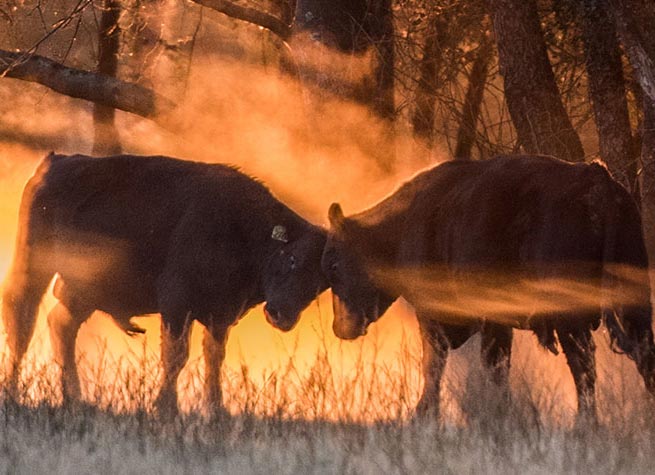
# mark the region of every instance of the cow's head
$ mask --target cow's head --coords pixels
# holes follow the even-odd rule
[[[327,232],[323,229],[315,226],[308,225],[300,232],[292,233],[282,224],[273,227],[270,238],[276,243],[273,254],[269,259],[264,273],[263,284],[264,298],[266,302],[264,310],[268,322],[282,331],[290,331],[298,321],[301,312],[322,292],[328,287],[327,282],[321,270],[321,256],[325,245]]]
[[[374,282],[365,261],[366,248],[373,243],[366,243],[366,234],[355,221],[344,217],[341,207],[335,203],[330,207],[329,218],[331,226],[322,259],[322,269],[328,280],[328,284],[332,288],[334,317],[333,330],[336,336],[343,339],[354,339],[366,333],[368,325],[376,320],[386,311],[396,298],[387,293]]]

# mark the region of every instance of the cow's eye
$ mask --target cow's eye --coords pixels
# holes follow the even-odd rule
[[[337,262],[333,262],[330,266],[330,271],[335,272],[339,269],[339,266]]]
[[[296,261],[295,256],[291,255],[290,255],[289,259],[290,267],[293,271],[296,267]]]

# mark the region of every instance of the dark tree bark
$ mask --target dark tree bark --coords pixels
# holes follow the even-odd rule
[[[649,97],[651,101],[655,101],[655,36],[653,32],[653,25],[655,21],[655,4],[650,0],[608,0],[615,24],[625,51],[632,66],[635,70],[638,81],[645,95]]]
[[[98,33],[98,63],[97,72],[110,77],[116,77],[118,66],[118,56],[120,44],[120,31],[118,23],[121,9],[119,0],[106,0],[100,18]],[[115,126],[115,108],[96,103],[93,110],[94,128],[94,138],[93,155],[112,155],[121,153],[120,139]]]
[[[295,27],[299,30],[311,31],[315,39],[330,47],[336,48],[345,53],[362,53],[370,47],[372,41],[378,40],[374,32],[369,31],[369,18],[372,13],[373,3],[379,0],[298,0],[297,4],[296,21]]]
[[[655,36],[652,29],[655,22],[655,4],[650,0],[608,0],[609,7],[621,42],[625,52],[635,72],[636,77],[643,94],[643,115],[641,135],[641,152],[642,168],[640,178],[641,205],[644,235],[650,262],[651,290],[651,300],[655,303]]]
[[[443,61],[442,49],[450,32],[448,28],[448,19],[446,15],[441,14],[434,17],[430,22],[423,49],[423,56],[419,64],[420,75],[414,100],[415,106],[411,119],[414,136],[423,140],[428,148],[432,147],[434,140],[434,128],[436,91],[438,87],[437,80],[437,75]]]
[[[500,69],[504,82],[504,89],[508,107],[520,144],[526,152],[547,154],[571,161],[583,161],[584,152],[579,138],[572,125],[563,105],[548,56],[538,15],[535,0],[486,0],[492,17],[498,50]]]
[[[0,77],[4,76],[24,80],[41,84],[59,93],[72,97],[90,101],[156,120],[159,115],[167,112],[174,108],[175,104],[166,98],[155,93],[151,90],[135,84],[119,80],[113,77],[68,67],[47,58],[37,55],[30,55],[0,50]]]
[[[393,120],[395,114],[394,91],[394,46],[393,42],[394,32],[391,0],[377,0],[373,14],[368,19],[369,29],[375,41],[373,45],[375,49],[376,59],[374,74],[373,96],[371,102],[373,110],[381,117],[388,120]]]
[[[650,263],[651,273],[651,299],[655,304],[655,276],[652,271],[655,266],[655,101],[645,98],[644,101],[642,127],[642,148],[641,152],[642,168],[640,176],[640,186],[642,217],[642,222],[645,240]]]
[[[586,68],[589,84],[589,92],[599,139],[600,156],[605,162],[615,178],[630,190],[635,189],[637,173],[637,152],[633,142],[629,117],[621,58],[621,54],[613,22],[607,11],[605,3],[597,0],[582,0],[582,7],[580,11],[580,23],[585,51]]]
[[[374,63],[371,77],[354,87],[354,94],[357,101],[368,105],[381,118],[392,120],[395,113],[393,90],[394,86],[394,69],[393,20],[391,0],[298,0],[297,5],[295,27],[297,31],[308,31],[312,33],[312,37],[328,46],[349,54],[360,54],[372,48],[374,53]]]
[[[458,132],[456,146],[454,155],[455,159],[470,159],[472,148],[475,142],[477,125],[481,106],[485,88],[492,49],[490,39],[485,37],[479,46],[477,54],[470,73],[468,86],[462,111],[462,116]]]

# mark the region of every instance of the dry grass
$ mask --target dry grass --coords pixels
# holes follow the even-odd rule
[[[245,366],[240,372],[225,369],[223,387],[231,416],[214,419],[205,416],[201,401],[191,402],[177,419],[165,422],[152,413],[150,405],[157,387],[147,381],[158,363],[150,357],[116,373],[109,363],[100,365],[102,372],[84,378],[112,379],[112,384],[87,384],[87,403],[61,407],[54,368],[28,360],[23,371],[21,404],[3,396],[0,405],[0,473],[12,473],[374,473],[649,473],[655,450],[655,425],[652,421],[653,407],[632,375],[618,365],[603,372],[613,380],[599,394],[601,424],[573,427],[553,409],[561,402],[547,386],[537,387],[527,371],[513,370],[511,397],[499,395],[475,361],[477,342],[470,343],[453,363],[455,373],[466,373],[464,378],[447,380],[444,394],[449,394],[446,406],[457,403],[457,416],[450,416],[439,422],[411,417],[418,389],[413,382],[418,363],[409,348],[404,349],[402,371],[372,369],[363,356],[345,378],[331,363],[326,349],[319,351],[309,372],[299,372],[290,361],[271,375],[251,375]],[[196,365],[194,377],[186,379],[193,385],[202,386],[201,365]],[[527,364],[519,350],[514,367]],[[180,388],[181,392],[193,392],[194,388]]]

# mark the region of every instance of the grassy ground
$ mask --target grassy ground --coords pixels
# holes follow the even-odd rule
[[[470,421],[467,427],[446,427],[427,420],[359,425],[340,423],[289,421],[243,414],[218,421],[209,421],[189,415],[165,423],[142,412],[119,415],[90,406],[61,408],[44,405],[29,408],[4,402],[0,411],[0,472],[5,473],[256,473],[274,474],[343,473],[653,473],[652,462],[655,452],[655,432],[647,414],[635,420],[635,424],[621,428],[587,427],[570,430],[548,428],[511,411]]]
[[[346,387],[336,388],[328,359],[318,356],[311,376],[301,381],[293,378],[291,372],[281,373],[276,381],[263,386],[254,384],[247,373],[225,375],[224,390],[228,393],[232,415],[211,419],[204,416],[200,403],[169,422],[160,419],[148,409],[155,387],[128,380],[116,382],[132,388],[132,409],[125,410],[125,391],[92,403],[67,406],[56,405],[58,390],[48,369],[28,372],[33,378],[23,378],[23,396],[19,404],[4,396],[0,401],[0,473],[17,474],[48,473],[228,473],[233,474],[384,473],[655,473],[655,427],[652,402],[631,386],[639,384],[629,375],[616,374],[615,391],[602,390],[599,424],[575,424],[555,418],[549,408],[559,403],[550,393],[535,390],[534,385],[514,375],[511,397],[501,396],[474,364],[461,385],[447,389],[457,399],[459,416],[437,420],[412,418],[413,393],[403,396],[402,374],[380,378],[364,372],[356,374]],[[362,406],[377,414],[377,421],[362,422]],[[388,392],[390,377],[396,376],[397,385]],[[626,401],[625,392],[635,394]]]

